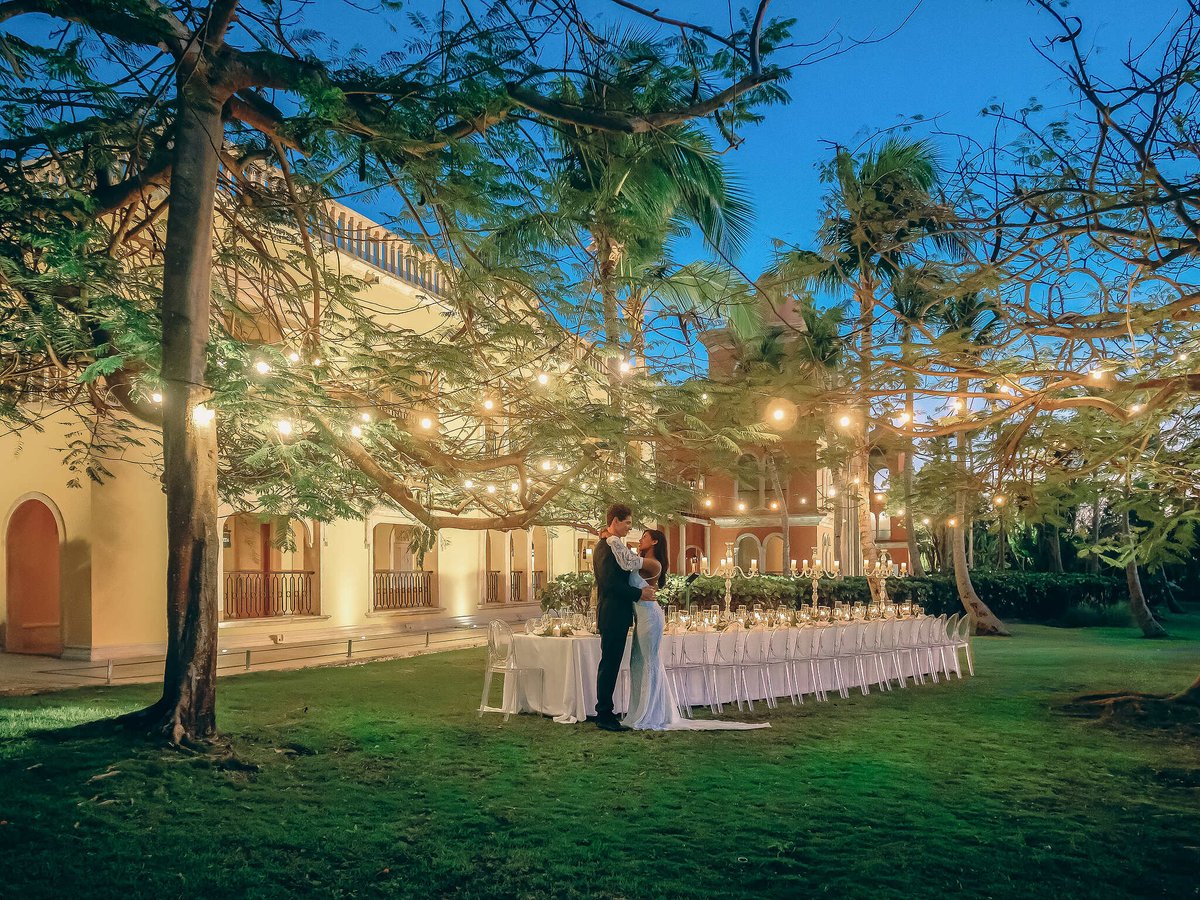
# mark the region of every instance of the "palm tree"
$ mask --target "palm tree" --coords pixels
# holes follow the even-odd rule
[[[749,231],[752,211],[744,189],[730,174],[708,135],[693,124],[685,123],[636,134],[616,133],[578,125],[564,125],[557,131],[550,176],[544,191],[552,209],[517,218],[493,238],[531,246],[562,245],[583,238],[602,305],[602,327],[612,380],[623,348],[620,314],[623,307],[635,348],[645,351],[641,328],[647,303],[661,289],[681,308],[710,313],[725,306],[749,306],[749,285],[714,266],[677,267],[664,259],[670,239],[698,229],[707,247],[724,257],[736,253]],[[686,101],[686,84],[654,62],[661,57],[646,39],[629,32],[609,36],[578,83],[563,79],[556,94],[558,100],[598,111],[613,106],[645,112]],[[730,324],[740,327],[745,317],[735,313]]]
[[[944,253],[957,253],[962,246],[953,229],[954,211],[933,199],[938,186],[937,154],[929,141],[891,138],[859,157],[839,149],[826,175],[834,186],[828,198],[829,217],[818,233],[818,253],[800,250],[785,253],[776,267],[779,277],[800,279],[815,288],[828,291],[849,290],[858,308],[857,340],[860,397],[867,398],[874,368],[874,329],[880,290],[890,288],[906,263],[914,259],[925,242]],[[849,467],[850,480],[864,491],[870,489],[868,409],[866,399],[859,400]],[[858,527],[863,558],[876,559],[877,551],[869,503],[858,502]]]

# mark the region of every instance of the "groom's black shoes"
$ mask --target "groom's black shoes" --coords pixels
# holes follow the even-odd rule
[[[614,732],[624,732],[632,730],[627,726],[623,725],[615,716],[609,717],[597,718],[596,724],[599,729]]]

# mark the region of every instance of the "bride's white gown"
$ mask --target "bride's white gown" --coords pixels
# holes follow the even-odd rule
[[[640,601],[635,604],[634,638],[630,658],[630,679],[631,689],[629,710],[624,719],[624,724],[636,730],[744,730],[770,727],[769,723],[756,724],[711,720],[695,720],[683,718],[679,713],[673,687],[667,675],[660,653],[665,623],[663,609],[657,601]]]

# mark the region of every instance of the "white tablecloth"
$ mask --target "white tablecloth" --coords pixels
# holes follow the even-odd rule
[[[543,671],[540,679],[533,673],[505,677],[503,711],[512,713],[533,712],[554,717],[558,722],[575,723],[595,714],[597,672],[600,655],[599,635],[544,637],[518,634],[513,636],[513,662],[516,667]],[[630,640],[627,644],[614,697],[614,708],[618,714],[627,710],[629,695],[629,662]],[[701,706],[707,703],[703,675],[698,669],[686,672],[687,699],[690,706]],[[736,702],[731,670],[717,670],[717,692],[720,703]],[[788,680],[782,664],[770,666],[772,693],[786,697]],[[688,646],[689,656],[696,660],[701,658],[700,646],[708,635],[690,631],[682,636]],[[820,628],[822,645],[832,647],[843,625],[829,624],[804,628]],[[825,690],[834,691],[833,659],[822,659],[818,661]],[[814,690],[806,661],[796,667],[800,690],[810,694]],[[860,688],[856,665],[842,665],[847,687]],[[747,679],[751,698],[764,699],[761,683],[755,676]],[[868,688],[881,680],[873,662],[865,665]],[[891,657],[884,653],[885,674],[890,678],[897,677]],[[723,632],[716,636],[723,647],[736,640],[734,632]],[[918,666],[924,675],[930,673],[925,655],[918,652]],[[662,644],[662,653],[666,664],[672,635],[666,635]],[[910,656],[905,653],[901,657],[905,672],[910,675]]]

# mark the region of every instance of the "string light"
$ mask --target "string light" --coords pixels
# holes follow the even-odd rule
[[[875,495],[875,499],[878,501],[883,501],[885,498],[885,494],[878,491]]]
[[[617,476],[614,474],[610,474],[609,476],[608,474],[608,479],[609,483],[615,483],[617,480]]]
[[[900,425],[904,425],[909,422],[911,417],[907,412],[901,412],[896,418],[896,422]]]
[[[777,408],[773,411],[772,416],[775,421],[782,421],[785,416],[785,411],[781,408]]]
[[[512,482],[510,485],[510,490],[512,493],[516,493],[520,490],[520,486],[519,482]]]
[[[807,497],[801,497],[800,500],[801,505],[807,505],[809,501]]]
[[[619,370],[621,374],[628,374],[631,369],[630,363],[626,361],[622,360],[619,365]]]
[[[1131,412],[1136,414],[1141,412],[1142,408],[1142,404],[1133,404],[1131,407]]]
[[[778,510],[779,506],[778,501],[771,501],[770,506],[770,510]]]
[[[193,422],[198,426],[205,427],[211,424],[215,417],[215,411],[209,408],[205,404],[201,403],[193,407],[192,414]]]
[[[496,489],[495,485],[489,484],[487,487],[487,493],[492,494],[496,493]]]
[[[953,527],[957,526],[957,518],[951,518],[947,520],[948,526]]]
[[[701,398],[699,398],[703,401],[707,401],[708,400],[708,396],[707,392],[705,392],[701,394]]]
[[[288,355],[288,360],[292,363],[297,363],[300,361],[300,357],[299,353],[295,351],[291,351]]]
[[[288,436],[292,434],[293,428],[291,421],[285,419],[277,422],[277,429],[281,436]]]
[[[474,487],[474,483],[472,479],[466,479],[463,484],[464,488],[468,490],[472,489]]]
[[[482,405],[485,410],[489,411],[493,410],[495,405],[493,399],[488,398],[483,401]]]
[[[927,526],[931,524],[931,519],[927,517],[925,517],[921,519],[922,523],[922,524]]]
[[[546,460],[541,463],[541,469],[544,471],[550,471],[553,465],[551,461]]]
[[[359,425],[354,425],[350,430],[351,435],[356,438],[360,438],[363,434],[363,430]]]
[[[851,418],[847,415],[842,415],[839,420],[839,425],[842,427],[849,427],[851,423]]]
[[[324,361],[319,357],[315,357],[312,362],[313,367],[321,367]]]
[[[963,406],[963,401],[957,397],[952,400],[951,406],[954,411],[958,411],[962,410]]]
[[[747,507],[745,502],[739,502],[737,505],[738,512],[745,512]]]
[[[428,417],[423,417],[420,421],[420,427],[425,430],[431,429],[433,425],[432,419]]]
[[[544,372],[538,374],[537,379],[538,383],[543,386],[548,384],[549,378],[548,374]]]
[[[163,396],[161,392],[152,392],[151,398],[154,403],[158,404],[163,402]]]
[[[703,501],[706,508],[712,508],[713,504],[713,500],[711,498],[707,498]]]
[[[1180,362],[1188,360],[1188,354],[1185,352],[1180,352],[1177,357]]]
[[[265,360],[259,360],[255,363],[254,367],[259,374],[265,375],[271,372],[271,367]]]
[[[997,494],[992,501],[995,506],[999,507],[1004,505],[1007,499],[1002,495]]]
[[[837,488],[831,486],[828,491],[828,497],[837,497]]]
[[[1097,368],[1092,368],[1089,374],[1091,378],[1095,380],[1100,380],[1104,377],[1104,373],[1101,369]]]
[[[371,413],[363,411],[360,415],[361,421],[367,423],[371,422],[372,418]]]

